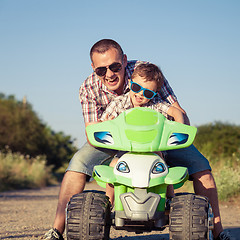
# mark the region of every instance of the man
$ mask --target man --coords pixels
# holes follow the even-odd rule
[[[128,82],[135,67],[142,62],[138,61],[127,61],[127,57],[123,52],[119,44],[110,39],[103,39],[94,44],[90,52],[91,64],[94,71],[84,82],[80,88],[79,95],[85,122],[85,126],[96,123],[100,120],[102,114],[111,100],[115,97],[123,94],[129,91]],[[87,143],[74,155],[70,163],[62,181],[56,215],[53,227],[45,236],[45,239],[63,239],[62,236],[65,226],[65,207],[71,196],[83,191],[86,181],[86,176],[91,176],[94,165],[97,165],[115,155],[115,151],[111,150],[96,148]],[[208,197],[212,206],[214,215],[214,229],[213,234],[216,239],[230,239],[223,231],[220,217],[217,192],[215,182],[207,159],[199,153],[193,145],[188,148],[168,152],[166,161],[171,166],[186,166],[193,182],[195,193],[201,195]],[[166,101],[183,112],[185,118],[185,122],[189,122],[188,118],[185,112],[180,106],[173,92],[165,78],[162,88],[154,98],[155,103],[161,100]]]

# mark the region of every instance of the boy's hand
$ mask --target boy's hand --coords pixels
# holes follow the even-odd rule
[[[106,114],[106,116],[102,121],[114,120],[112,119],[116,118],[112,115]]]

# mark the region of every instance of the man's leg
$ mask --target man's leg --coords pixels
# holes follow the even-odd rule
[[[71,171],[67,171],[64,176],[63,181],[62,181],[60,190],[58,202],[56,214],[53,227],[57,229],[61,234],[64,232],[65,226],[65,209],[68,202],[73,195],[82,192],[84,189],[86,181],[86,175],[82,173],[78,172]]]
[[[212,207],[213,212],[214,216],[214,227],[213,234],[215,238],[219,235],[219,233],[223,231],[223,228],[221,222],[219,207],[218,201],[218,197],[216,185],[214,179],[210,170],[205,170],[191,175],[193,182],[194,190],[197,195],[206,196],[209,200]]]
[[[71,160],[62,182],[61,185],[56,213],[53,228],[57,230],[61,235],[64,231],[65,227],[65,209],[68,202],[73,195],[82,192],[84,189],[86,181],[86,176],[92,176],[93,166],[100,164],[108,159],[112,158],[116,153],[116,151],[107,149],[95,148],[90,145],[87,142],[73,157]],[[55,239],[48,235],[46,239]]]
[[[219,207],[217,190],[215,182],[211,172],[211,168],[207,159],[192,145],[190,147],[182,149],[167,151],[166,160],[169,166],[173,167],[176,166],[183,166],[188,168],[188,171],[194,186],[194,190],[196,194],[206,196],[209,200],[213,209],[214,217],[214,227],[213,234],[216,239],[219,233],[223,231],[220,215]]]

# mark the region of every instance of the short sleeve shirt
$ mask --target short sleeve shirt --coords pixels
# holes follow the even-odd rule
[[[127,93],[126,94],[116,97],[107,107],[104,113],[102,114],[101,121],[105,121],[107,117],[112,117],[116,118],[119,114],[128,109],[133,108],[133,106],[130,99],[130,95],[131,94]],[[142,107],[146,107],[157,111],[161,113],[167,118],[168,118],[168,114],[167,113],[170,106],[170,104],[166,102],[162,101],[155,103],[154,101],[150,100],[149,102],[143,105],[142,106]]]
[[[84,81],[79,90],[79,97],[82,107],[83,115],[85,123],[94,122],[99,121],[108,104],[115,98],[119,95],[116,92],[108,90],[106,86],[102,82],[94,72]],[[174,93],[167,80],[164,77],[164,82],[162,87],[158,93],[153,100],[155,103],[164,101],[170,104],[172,104],[177,101],[177,99]],[[133,61],[128,61],[127,65],[125,69],[125,79],[123,92],[124,94],[129,91],[128,82],[136,66],[142,63],[147,63],[142,61],[132,60]]]

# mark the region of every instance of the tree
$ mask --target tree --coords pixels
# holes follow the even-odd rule
[[[13,152],[17,152],[34,157],[38,155],[46,155],[47,159],[47,164],[52,164],[56,168],[60,167],[64,162],[68,161],[76,150],[74,146],[70,136],[65,136],[63,132],[56,133],[46,126],[42,121],[32,109],[32,106],[25,101],[23,102],[17,101],[13,95],[7,97],[3,94],[0,94],[0,149],[4,150],[7,145]]]

